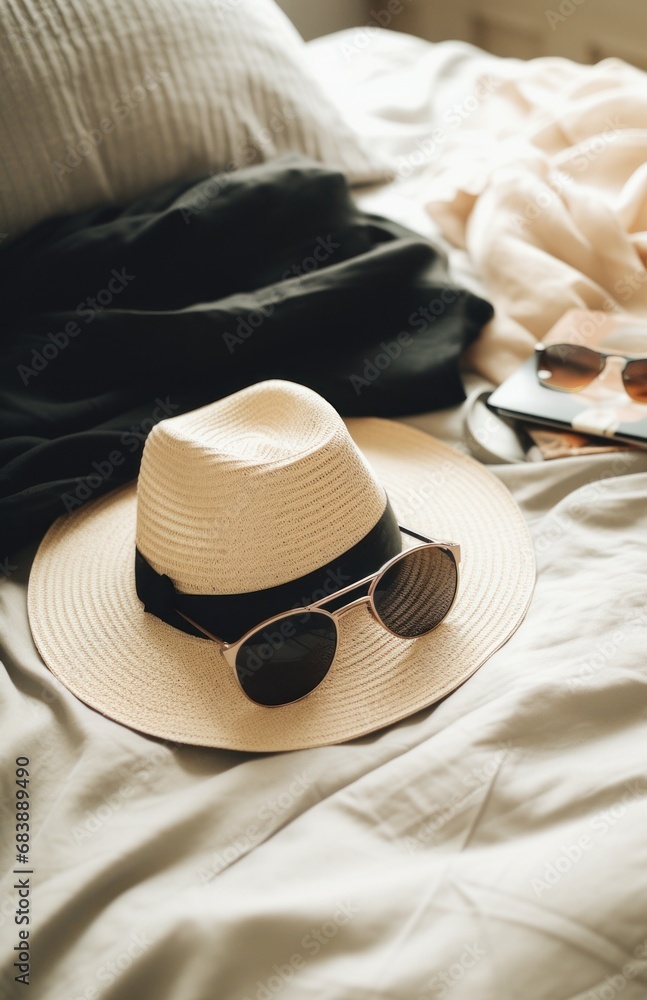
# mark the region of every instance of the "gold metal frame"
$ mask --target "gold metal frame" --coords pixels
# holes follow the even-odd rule
[[[381,619],[375,605],[374,594],[381,576],[396,563],[414,552],[424,548],[444,548],[451,552],[456,567],[456,579],[453,599],[445,615],[433,628],[418,636],[412,637],[411,641],[428,635],[448,617],[456,602],[460,584],[460,545],[454,542],[431,539],[399,525],[403,533],[418,540],[424,544],[409,547],[390,559],[376,572],[309,605],[294,608],[266,619],[248,631],[234,643],[229,643],[211,633],[181,611],[175,609],[178,614],[202,633],[206,638],[219,644],[224,658],[232,668],[239,688],[248,700],[257,705],[262,704],[251,699],[241,684],[236,667],[236,658],[239,650],[249,639],[252,635],[265,629],[286,618],[302,612],[314,612],[324,615],[334,621],[336,634],[335,650],[326,674],[317,685],[299,699],[279,705],[262,705],[261,707],[273,708],[288,704],[293,704],[312,693],[324,680],[334,663],[337,656],[339,634],[336,619],[359,605],[368,604],[370,612],[375,620],[389,633],[400,639],[406,638],[392,631]],[[369,583],[372,583],[367,594],[332,612],[328,611],[321,606]]]
[[[574,393],[586,388],[594,382],[596,378],[600,377],[604,371],[608,360],[624,361],[625,363],[620,373],[624,390],[627,396],[634,402],[645,405],[643,401],[632,396],[627,390],[627,383],[625,379],[625,372],[632,363],[639,362],[647,362],[647,358],[636,356],[602,352],[584,345],[563,343],[546,345],[539,341],[535,346],[537,365],[537,376],[539,381],[543,386],[553,390],[568,393]],[[588,351],[603,359],[603,363],[599,371],[590,380],[572,388],[566,388],[554,385],[539,376],[539,366],[541,362],[541,355],[547,348],[574,347]]]

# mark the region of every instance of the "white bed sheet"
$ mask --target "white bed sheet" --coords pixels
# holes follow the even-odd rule
[[[492,467],[520,503],[535,541],[539,578],[528,616],[511,641],[444,702],[393,727],[344,745],[276,755],[255,755],[171,745],[127,730],[83,706],[51,676],[32,645],[26,614],[26,588],[31,552],[21,553],[0,585],[1,740],[5,794],[2,801],[3,872],[14,868],[12,785],[15,758],[29,755],[33,806],[31,904],[32,985],[27,993],[13,981],[17,894],[14,875],[5,875],[0,888],[0,996],[76,1000],[245,1000],[424,1000],[442,996],[457,1000],[643,1000],[647,995],[647,685],[646,630],[647,453]],[[464,406],[412,420],[460,449],[463,445]],[[369,194],[369,205],[404,194],[392,190]],[[416,202],[397,217],[410,224]]]
[[[503,62],[466,43],[455,41],[434,45],[413,36],[377,28],[350,29],[317,39],[309,43],[311,66],[352,128],[363,137],[393,171],[392,183],[355,191],[358,204],[365,210],[389,217],[432,240],[447,253],[455,279],[479,295],[486,292],[466,253],[447,242],[425,208],[428,172],[442,156],[444,143],[459,132],[464,116],[469,116],[476,89],[484,102],[492,89],[492,67]],[[506,60],[507,72],[513,73],[518,60]]]

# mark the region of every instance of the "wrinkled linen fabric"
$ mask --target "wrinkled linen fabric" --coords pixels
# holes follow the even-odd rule
[[[498,58],[460,41],[432,43],[400,33],[375,28],[345,31],[310,43],[315,67],[351,123],[390,163],[398,181],[360,196],[364,208],[391,214],[436,240],[440,235],[453,246],[452,270],[493,302],[496,315],[466,354],[464,362],[497,384],[509,375],[568,308],[604,309],[647,320],[647,75],[615,58],[589,67],[556,57],[526,61]]]
[[[295,156],[235,172],[167,186],[122,209],[106,208],[46,223],[0,252],[0,292],[4,304],[0,376],[0,553],[12,552],[62,514],[136,476],[144,439],[154,422],[207,403],[265,378],[287,378],[317,390],[345,415],[413,413],[446,406],[465,398],[458,366],[460,356],[493,314],[489,303],[450,283],[443,255],[426,240],[394,222],[367,215],[356,208],[343,175]]]
[[[428,181],[427,208],[446,236],[467,250],[495,307],[495,318],[469,357],[479,371],[499,382],[511,372],[509,344],[539,341],[569,308],[584,308],[627,314],[643,322],[647,320],[647,74],[616,59],[607,59],[595,66],[579,66],[565,59],[536,59],[514,70],[514,80],[506,64],[491,71],[500,84],[466,121],[452,148],[448,146]]]
[[[647,992],[647,839],[645,596],[647,580],[640,540],[647,535],[647,454],[626,454],[492,467],[520,502],[534,538],[539,574],[532,606],[518,632],[476,674],[442,703],[387,729],[347,744],[274,755],[249,754],[175,745],[146,737],[110,721],[76,700],[47,670],[33,646],[27,622],[26,583],[32,552],[21,552],[8,579],[0,579],[0,722],[6,790],[12,784],[15,758],[30,757],[31,835],[31,996],[38,1000],[125,1000],[152,995],[157,1000],[304,1000],[418,1000],[446,996],[458,1000],[599,1000],[615,988],[624,1000],[643,1000]],[[0,996],[19,997],[14,979],[16,876],[5,874],[0,889]],[[460,446],[460,411],[449,410],[417,423]],[[14,861],[12,798],[2,797],[3,873],[19,867]]]

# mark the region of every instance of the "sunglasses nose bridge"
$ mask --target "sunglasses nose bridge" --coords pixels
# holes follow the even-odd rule
[[[366,604],[371,605],[371,601],[369,595],[367,594],[356,599],[350,603],[343,606],[335,610],[329,612],[334,619],[339,619],[350,611],[359,606]]]
[[[625,356],[619,355],[614,355],[610,354],[605,356],[606,358],[606,363],[613,362],[617,363],[620,367],[624,367],[628,360]]]
[[[628,360],[625,357],[617,355],[605,355],[605,363],[603,368],[598,377],[601,383],[610,388],[616,387],[617,390],[622,391],[622,376]]]

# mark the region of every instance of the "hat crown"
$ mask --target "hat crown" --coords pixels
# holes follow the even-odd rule
[[[384,512],[387,497],[371,466],[358,449],[338,413],[316,392],[294,383],[274,380],[260,383],[194,411],[161,421],[149,434],[144,449],[137,490],[137,547],[157,572],[168,575],[180,592],[200,594],[248,593],[295,580],[327,564],[351,548],[372,529]]]

